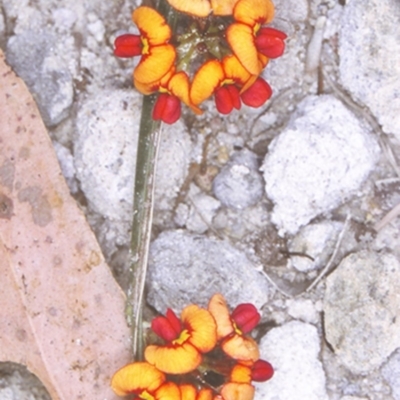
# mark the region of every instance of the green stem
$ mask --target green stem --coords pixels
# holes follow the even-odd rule
[[[161,130],[161,122],[152,120],[152,110],[156,96],[144,96],[143,102],[138,144],[135,179],[133,215],[131,245],[130,277],[126,315],[132,334],[132,345],[134,360],[138,361],[143,359],[143,338],[142,317],[144,297],[144,291],[147,269],[152,223],[156,166]]]

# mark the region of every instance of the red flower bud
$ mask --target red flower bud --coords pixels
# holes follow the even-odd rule
[[[269,362],[260,359],[253,364],[252,368],[251,377],[253,381],[262,382],[271,379],[274,373],[274,370],[272,366]]]
[[[181,322],[174,312],[170,309],[168,309],[165,316],[160,316],[153,319],[151,325],[152,330],[160,337],[166,341],[170,342],[178,338],[182,330]]]
[[[181,105],[180,100],[176,96],[165,93],[161,93],[158,98],[154,106],[152,116],[154,120],[161,120],[166,123],[171,124],[175,122],[180,118],[181,112]]]
[[[228,85],[224,85],[215,90],[215,101],[217,109],[220,113],[224,114],[228,114],[235,108],[239,110],[241,107],[240,97],[239,90],[235,85],[230,84]]]
[[[249,87],[246,91],[241,94],[241,98],[244,104],[248,105],[248,106],[256,108],[262,105],[270,98],[272,94],[272,90],[269,84],[265,80],[261,78],[257,78],[253,85]]]
[[[231,316],[235,323],[242,333],[247,333],[251,331],[258,323],[260,319],[260,315],[254,305],[249,303],[245,303],[237,306],[232,313]]]
[[[121,57],[125,58],[137,56],[142,54],[142,50],[143,46],[142,47],[141,37],[138,35],[129,34],[125,34],[116,38],[114,44],[115,47],[114,52],[114,56]]]
[[[284,41],[287,37],[286,34],[278,30],[271,28],[264,27],[259,30],[256,37],[255,42],[256,47],[258,51],[263,54],[269,58],[275,58],[279,57],[283,54],[285,47]]]

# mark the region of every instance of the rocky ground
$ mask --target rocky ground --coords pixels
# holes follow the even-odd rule
[[[262,323],[256,333],[263,355],[277,370],[273,379],[257,388],[256,400],[400,400],[400,248],[397,241],[400,234],[400,170],[397,161],[400,156],[400,0],[276,0],[276,17],[273,25],[288,34],[286,55],[270,63],[264,75],[274,89],[272,100],[262,109],[243,108],[225,118],[217,113],[211,100],[203,117],[186,114],[179,123],[164,128],[157,179],[155,221],[148,282],[148,305],[161,313],[169,306],[178,311],[191,301],[204,305],[213,293],[222,292],[232,306],[242,302],[252,302],[262,309]],[[71,190],[84,209],[119,283],[126,288],[125,265],[129,240],[135,159],[141,98],[131,87],[132,60],[120,61],[111,54],[115,36],[133,27],[129,16],[136,2],[126,0],[78,2],[70,0],[0,0],[0,44],[10,65],[23,78],[35,96]],[[45,393],[24,371],[2,364],[0,375],[0,399],[46,399]]]

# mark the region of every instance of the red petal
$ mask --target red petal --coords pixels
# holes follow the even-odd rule
[[[240,97],[238,88],[234,85],[225,85],[218,88],[215,92],[215,101],[217,109],[220,113],[224,114],[228,114],[234,109],[232,108],[240,109],[241,105],[240,101]]]
[[[178,336],[175,331],[171,326],[167,318],[163,316],[160,316],[153,319],[151,325],[152,330],[160,337],[165,340],[165,341],[170,342],[176,339],[179,335],[179,333],[178,332]]]
[[[180,334],[182,330],[182,326],[180,320],[176,315],[172,309],[168,308],[166,313],[166,317],[168,320],[171,326],[175,331],[178,334]]]
[[[284,41],[287,37],[286,34],[278,30],[271,28],[261,28],[258,33],[255,42],[257,50],[269,58],[276,58],[282,55],[284,51],[285,47]]]
[[[141,39],[139,35],[128,34],[124,34],[116,38],[114,44],[115,47],[114,51],[114,55],[118,57],[124,57],[124,58],[137,56],[142,54],[142,44]]]
[[[262,105],[270,98],[272,94],[272,90],[269,84],[265,80],[261,78],[257,78],[257,79],[251,87],[241,94],[241,98],[244,103],[249,106],[256,108]]]
[[[168,309],[166,315],[166,317],[162,316],[157,317],[152,320],[151,326],[153,331],[159,336],[166,341],[170,342],[178,338],[182,330],[182,327],[180,321],[173,311],[174,310]],[[166,97],[163,97],[160,103],[160,107],[165,107],[167,100],[162,100]],[[162,119],[162,115],[161,117],[158,119]],[[164,95],[168,96],[167,94]]]
[[[181,114],[181,104],[179,99],[175,96],[165,93],[161,93],[158,98],[154,106],[153,113],[153,120],[161,120],[166,123],[172,124],[178,120]]]
[[[243,333],[247,333],[251,331],[258,323],[260,319],[260,315],[257,310],[253,304],[245,303],[246,304],[241,304],[236,307],[232,313],[231,317],[235,322],[238,327]]]
[[[274,369],[270,363],[264,360],[258,360],[253,364],[252,369],[251,377],[253,381],[262,382],[271,379],[274,373]]]

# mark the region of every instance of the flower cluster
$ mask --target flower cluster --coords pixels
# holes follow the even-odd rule
[[[133,399],[159,400],[163,399],[174,400],[252,400],[254,396],[254,388],[251,381],[266,381],[273,376],[273,368],[268,362],[260,359],[257,343],[247,334],[259,323],[260,315],[253,304],[240,304],[230,314],[225,300],[221,294],[216,294],[211,298],[207,310],[191,304],[183,310],[180,320],[172,310],[168,309],[165,316],[156,317],[151,324],[152,331],[161,339],[163,343],[147,345],[144,353],[145,361],[132,363],[120,369],[113,377],[111,385],[117,395],[122,396],[133,394]]]
[[[270,98],[272,91],[269,85],[260,75],[270,59],[278,57],[283,54],[286,36],[283,32],[266,26],[272,21],[274,14],[274,6],[270,0],[168,0],[168,2],[183,18],[171,28],[163,15],[151,7],[142,6],[133,11],[132,18],[139,30],[139,34],[125,34],[116,38],[114,54],[119,57],[127,57],[142,56],[133,73],[134,86],[145,95],[159,93],[153,109],[153,119],[160,120],[170,124],[176,122],[181,114],[181,102],[187,105],[197,114],[201,114],[200,103],[214,95],[217,110],[223,114],[228,114],[234,109],[240,109],[242,103],[252,107],[260,107]]]

